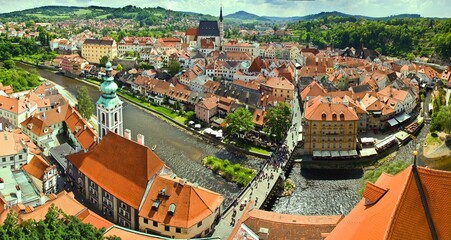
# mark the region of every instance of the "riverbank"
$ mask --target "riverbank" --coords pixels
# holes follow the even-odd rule
[[[243,154],[249,155],[260,158],[266,158],[271,154],[251,146],[246,149],[241,147],[226,143],[217,139],[204,134],[189,127],[184,124],[186,119],[184,116],[180,116],[176,113],[171,111],[171,110],[161,106],[155,106],[143,100],[119,90],[117,93],[121,98],[129,103],[134,105],[139,108],[152,114],[180,129],[189,132],[191,135],[199,137],[204,140],[208,142],[212,142],[216,145],[221,145],[226,148],[230,148]],[[70,76],[64,76],[76,80],[92,86],[98,88],[100,87],[101,82],[89,79],[82,79]],[[52,74],[56,74],[51,67],[44,66],[40,66],[47,70],[51,70]],[[34,67],[36,67],[35,65],[22,61],[20,61],[24,64]]]

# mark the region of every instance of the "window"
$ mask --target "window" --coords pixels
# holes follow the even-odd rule
[[[121,208],[126,209],[127,209],[127,205],[123,203],[121,203]]]
[[[153,225],[154,227],[158,227],[158,222],[154,221],[153,220]]]
[[[176,233],[181,233],[181,228],[176,228]]]
[[[164,227],[165,231],[170,231],[170,227],[168,226],[166,226]]]
[[[144,224],[148,224],[148,219],[146,218],[143,219]]]
[[[197,225],[197,227],[201,227],[202,225],[202,221],[200,221]]]

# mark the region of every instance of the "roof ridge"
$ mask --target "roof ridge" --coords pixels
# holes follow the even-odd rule
[[[392,233],[393,228],[391,227],[395,221],[400,210],[399,206],[401,205],[406,196],[405,192],[411,184],[412,180],[412,166],[410,166],[408,175],[406,178],[405,183],[404,183],[399,196],[395,205],[394,206],[394,210],[390,216],[389,221],[387,227],[385,231],[384,238],[382,239],[391,239],[390,236]],[[407,171],[407,170],[408,169],[404,170]]]

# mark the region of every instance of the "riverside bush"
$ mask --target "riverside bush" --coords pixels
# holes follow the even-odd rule
[[[223,177],[227,180],[235,183],[239,186],[246,186],[252,179],[256,174],[254,170],[247,168],[243,167],[239,164],[231,164],[229,160],[222,160],[218,158],[211,156],[206,156],[202,161],[203,165],[214,171],[216,173]]]

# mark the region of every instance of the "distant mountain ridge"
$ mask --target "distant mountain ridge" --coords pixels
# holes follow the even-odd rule
[[[380,20],[386,20],[398,18],[421,18],[421,15],[417,14],[401,14],[384,17],[372,17],[360,15],[353,15],[340,12],[336,11],[330,12],[321,12],[316,14],[312,14],[303,16],[279,17],[275,16],[260,16],[244,11],[238,11],[238,12],[231,14],[225,16],[225,18],[231,18],[245,20],[250,20],[257,19],[265,21],[286,22],[298,21],[303,20],[307,21],[310,20],[314,20],[324,18],[331,16],[346,17],[353,17],[357,19]]]
[[[357,19],[380,20],[386,20],[398,18],[421,18],[421,15],[417,14],[402,14],[383,17],[371,17],[359,15],[352,15],[336,11],[330,12],[321,12],[316,14],[312,14],[304,16],[278,17],[279,16],[260,16],[244,11],[237,11],[237,12],[223,16],[226,20],[237,21],[253,21],[276,22],[290,22],[304,20],[315,20],[331,16],[346,17],[352,17]],[[76,6],[44,6],[40,7],[7,13],[1,13],[0,17],[7,18],[28,15],[40,15],[35,13],[41,13],[44,15],[49,12],[53,14],[57,13],[62,15],[67,14],[73,14],[77,12],[77,10],[80,15],[84,9],[94,11],[105,11],[105,15],[111,11],[113,12],[121,9],[125,9],[129,8],[135,11],[138,9],[147,9],[145,8],[139,8],[132,6],[127,6],[120,8],[116,8],[97,6],[80,7]],[[161,7],[155,7],[156,10],[172,12],[177,12],[189,15],[196,15],[200,17],[209,17],[214,18],[215,16],[192,12],[176,11],[165,9]]]

